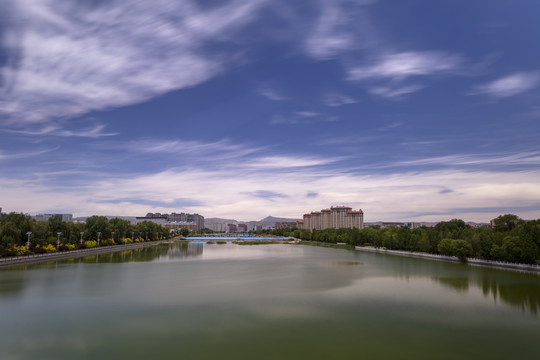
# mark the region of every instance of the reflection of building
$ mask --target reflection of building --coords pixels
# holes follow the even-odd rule
[[[274,228],[277,229],[292,229],[297,227],[297,222],[276,222]]]
[[[238,230],[237,226],[238,225],[230,223],[232,224],[227,224],[227,232],[232,233],[236,233]]]
[[[167,222],[162,225],[165,227],[171,229],[180,229],[185,228],[193,232],[197,231],[197,224],[193,222],[182,221],[179,221],[175,222]]]
[[[351,207],[341,206],[336,206],[316,212],[312,212],[303,216],[303,228],[310,231],[315,230],[320,230],[328,228],[364,228],[363,214],[363,210],[354,211]]]
[[[73,215],[71,214],[39,214],[33,217],[36,219],[34,220],[39,221],[48,221],[51,217],[55,216],[61,219],[61,221],[66,222],[72,222],[73,218]]]
[[[194,224],[195,226],[195,231],[200,230],[204,228],[204,218],[202,215],[196,214],[176,213],[174,212],[170,214],[152,213],[148,213],[143,217],[136,217],[136,224],[145,221],[150,221],[164,226],[168,223],[181,223],[186,225],[189,224],[190,226]]]
[[[246,224],[239,224],[237,225],[238,231],[239,232],[247,232],[248,230],[248,228]]]

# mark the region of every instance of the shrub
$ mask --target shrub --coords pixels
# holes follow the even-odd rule
[[[29,250],[27,250],[26,246],[21,246],[15,245],[10,249],[9,250],[16,254],[15,255],[19,256],[23,255],[27,255],[31,253]]]
[[[97,246],[97,241],[86,241],[85,244],[87,248],[92,248]]]
[[[12,251],[10,250],[0,249],[0,257],[9,257],[17,255]]]
[[[101,241],[101,245],[106,246],[115,245],[115,242],[111,239],[104,239],[102,240]]]

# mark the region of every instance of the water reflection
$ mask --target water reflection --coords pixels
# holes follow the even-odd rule
[[[89,288],[97,287],[111,277],[110,272],[102,271],[102,267],[91,266],[92,272],[86,271],[88,264],[107,264],[149,262],[159,263],[183,261],[189,259],[197,260],[197,268],[192,277],[201,276],[201,281],[206,284],[214,282],[223,283],[240,279],[245,282],[254,281],[246,291],[251,292],[261,283],[261,291],[274,285],[281,290],[291,291],[317,292],[349,286],[362,279],[392,278],[407,282],[413,279],[428,279],[441,286],[464,296],[475,290],[491,301],[503,303],[537,315],[540,305],[540,274],[526,274],[508,271],[402,257],[286,245],[263,245],[247,247],[235,245],[206,245],[201,242],[181,242],[164,244],[120,252],[59,261],[0,269],[0,298],[22,297],[27,289],[31,290],[33,285],[38,284],[44,288],[53,288],[60,275],[56,270],[77,271],[75,275]],[[252,278],[244,278],[244,274],[251,274]],[[206,261],[218,261],[213,265]],[[263,262],[267,264],[267,268],[262,268]],[[221,266],[220,270],[216,272],[216,266]],[[124,269],[129,272],[136,269]],[[256,272],[254,266],[261,270]]]
[[[473,274],[468,277],[454,277],[452,278],[438,277],[431,278],[445,286],[449,287],[460,292],[467,292],[470,287],[475,287],[481,290],[485,297],[493,298],[495,302],[499,300],[506,304],[519,308],[524,311],[528,311],[536,316],[540,307],[540,290],[538,284],[527,282],[519,281],[519,279],[506,276],[494,276],[490,274],[480,274],[480,276]]]

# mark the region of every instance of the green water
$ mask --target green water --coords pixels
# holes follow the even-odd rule
[[[474,267],[464,265],[351,251],[291,245],[266,245],[250,246],[207,244],[170,244],[127,252],[0,270],[0,358],[4,360],[23,359],[381,359],[540,359],[540,275]]]

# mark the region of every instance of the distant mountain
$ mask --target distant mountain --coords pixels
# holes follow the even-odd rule
[[[239,221],[234,219],[214,218],[205,218],[205,225],[223,223],[227,223],[237,224],[242,223],[248,225],[248,228],[252,228],[255,226],[269,227],[273,227],[276,222],[295,222],[302,219],[287,218],[269,216],[257,221]]]

